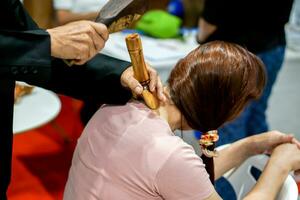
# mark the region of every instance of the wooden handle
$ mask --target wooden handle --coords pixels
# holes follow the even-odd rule
[[[131,59],[132,67],[133,65],[134,74],[135,78],[142,84],[144,90],[142,94],[143,97],[145,102],[149,108],[153,109],[157,109],[159,106],[159,102],[157,99],[157,97],[152,94],[149,90],[149,86],[150,80],[147,68],[145,62],[143,53],[141,40],[138,34],[134,33],[136,34],[131,34],[126,37],[126,42],[127,48]]]

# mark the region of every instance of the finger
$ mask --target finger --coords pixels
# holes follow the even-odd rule
[[[87,31],[87,35],[89,38],[85,41],[86,43],[89,47],[89,58],[91,58],[95,56],[98,52],[98,47],[103,40],[102,39],[92,27],[91,27],[90,31]],[[101,39],[99,39],[100,37]]]
[[[92,58],[96,53],[96,51],[93,40],[94,39],[90,38],[85,42],[87,42],[88,48],[88,56],[86,60],[88,60]]]
[[[157,95],[160,100],[164,102],[166,101],[166,98],[163,92],[163,87],[160,77],[157,78],[157,83],[156,87]]]
[[[279,136],[278,134],[277,143],[281,144],[284,143],[288,143],[292,142],[292,141],[294,137],[293,135],[289,134],[280,134]]]
[[[80,55],[77,57],[76,58],[74,61],[75,64],[78,65],[82,65],[87,62],[89,58],[90,52],[89,46],[87,44],[83,44],[78,47],[79,49],[80,47],[79,53],[80,51]]]
[[[97,53],[102,49],[103,49],[105,45],[105,41],[98,35],[96,35],[95,39],[93,41],[96,53]]]
[[[149,73],[150,78],[150,82],[149,87],[151,92],[154,92],[156,88],[155,88],[157,84],[157,81],[158,75],[156,71],[157,70],[155,70],[147,65],[147,69]]]
[[[102,40],[107,41],[109,37],[109,33],[107,28],[104,24],[92,22],[90,22],[91,26],[94,28],[98,35],[99,35],[104,39]]]
[[[81,65],[85,64],[86,60],[78,59],[77,59],[72,62],[76,65]]]
[[[286,134],[284,138],[285,141],[287,142],[291,142],[293,140],[294,136],[295,135],[290,134]]]
[[[137,95],[141,95],[143,90],[143,88],[141,84],[132,76],[128,76],[124,81],[125,83],[131,90],[133,92]]]
[[[296,145],[300,150],[300,142],[295,138],[293,138],[292,141],[293,144],[297,144]]]
[[[92,43],[94,48],[93,56],[98,53],[101,49],[103,49],[105,45],[105,40],[101,37],[102,36],[98,34],[94,28],[91,28],[91,31],[88,31],[88,33],[92,39]]]

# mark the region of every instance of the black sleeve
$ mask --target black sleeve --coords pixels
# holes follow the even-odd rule
[[[96,101],[104,103],[125,103],[131,96],[130,92],[121,86],[120,79],[122,73],[130,64],[127,62],[123,61],[99,54],[89,62],[82,66],[76,66],[70,67],[66,66],[62,60],[51,58],[50,36],[46,31],[39,29],[20,3],[19,0],[4,0],[1,5],[0,9],[1,13],[0,24],[0,79],[9,79],[13,80],[24,81],[30,84],[46,88],[54,91],[58,93],[68,95],[76,98]]]
[[[122,73],[130,64],[130,63],[106,56],[100,54],[95,57],[84,65],[68,67],[62,60],[52,58],[50,50],[50,38],[47,32],[42,30],[20,31],[8,31],[0,30],[0,45],[1,49],[0,56],[0,78],[8,78],[13,80],[24,81],[31,84],[52,90],[58,93],[74,97],[80,99],[97,101],[103,103],[124,103],[131,98],[131,93],[121,86],[120,79]]]
[[[69,67],[61,60],[57,59],[53,59],[52,64],[52,76],[49,84],[44,87],[54,91],[60,94],[68,95],[78,99],[94,101],[98,101],[99,103],[122,104],[126,103],[132,96],[130,91],[122,87],[120,80],[121,75],[125,69],[127,69],[130,65],[130,63],[107,56],[106,55],[98,54],[91,60],[82,66],[75,66]]]
[[[49,37],[48,33],[42,30],[18,31],[0,30],[0,49],[1,47],[0,56],[0,78],[6,78],[16,80],[33,82],[38,85],[41,82],[45,82],[50,79],[51,69],[50,37]]]
[[[205,0],[204,3],[204,8],[202,14],[202,18],[209,23],[214,25],[218,25],[219,23],[219,17],[221,13],[222,9],[220,9],[220,3],[223,1],[213,0]]]

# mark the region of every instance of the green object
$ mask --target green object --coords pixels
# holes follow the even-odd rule
[[[169,14],[169,13],[162,10],[153,10],[146,13],[145,13],[136,25],[136,29],[142,31],[151,36],[159,38],[171,38],[175,37],[179,35],[180,25],[181,27],[182,20],[176,16]]]

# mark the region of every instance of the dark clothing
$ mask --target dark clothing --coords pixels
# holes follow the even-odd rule
[[[10,181],[11,169],[12,143],[12,126],[14,99],[14,90],[15,80],[24,81],[30,84],[46,88],[62,94],[85,100],[93,99],[102,103],[117,103],[124,104],[131,96],[131,92],[124,89],[120,83],[120,77],[122,73],[129,65],[129,63],[106,56],[102,55],[98,55],[93,59],[83,66],[78,66],[70,67],[66,66],[62,60],[51,58],[50,35],[45,31],[40,29],[25,11],[19,0],[1,0],[0,13],[0,113],[0,200],[6,199],[6,191]]]
[[[285,48],[285,36],[284,25],[288,22],[293,0],[251,0],[247,1],[243,0],[206,0],[203,16],[203,18],[209,23],[217,26],[217,30],[207,38],[206,42],[216,40],[221,40],[236,43],[244,47],[261,58],[265,65],[268,79],[267,83],[262,95],[258,100],[250,102],[240,115],[235,120],[228,123],[219,129],[220,137],[218,145],[227,144],[252,135],[268,131],[268,126],[266,118],[266,112],[269,98],[278,73],[282,66]],[[236,199],[225,179],[222,179],[216,182],[217,191],[224,200],[232,200]]]
[[[217,30],[205,41],[221,40],[239,44],[245,47],[250,51],[254,53],[259,53],[263,51],[269,50],[279,45],[285,45],[285,41],[284,26],[286,22],[288,22],[290,11],[294,0],[287,0],[283,1],[275,0],[252,0],[246,1],[242,0],[206,0],[202,18],[203,17],[209,23],[218,26]]]

